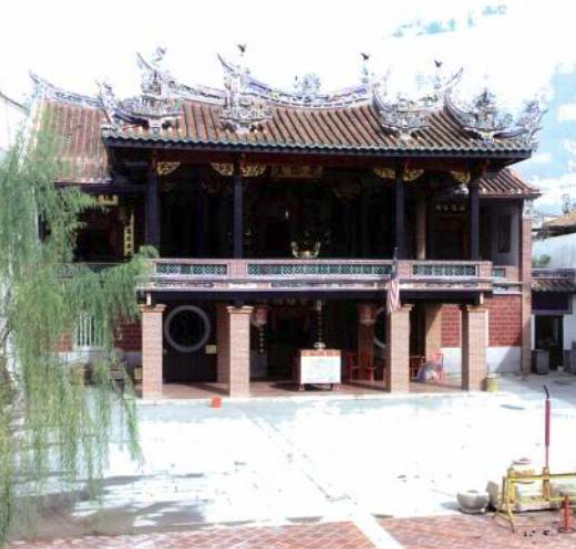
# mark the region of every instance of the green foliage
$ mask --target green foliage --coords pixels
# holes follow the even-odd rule
[[[54,182],[61,167],[57,161],[58,141],[44,134],[36,135],[32,144],[20,138],[0,163],[0,546],[9,530],[15,506],[24,496],[37,495],[48,486],[61,488],[71,481],[84,480],[90,485],[101,475],[106,462],[112,424],[113,407],[119,407],[125,424],[129,450],[133,458],[139,458],[138,434],[134,394],[129,386],[123,392],[110,380],[109,369],[113,355],[114,327],[119,321],[136,319],[139,313],[135,292],[136,279],[146,270],[146,260],[154,251],[145,249],[128,262],[98,273],[83,265],[72,265],[75,238],[79,225],[79,215],[87,209],[97,207],[93,199],[74,188],[58,189]],[[73,333],[75,326],[87,314],[92,316],[100,329],[104,350],[94,372],[92,386],[85,386],[82,369],[63,363],[57,351],[62,334]],[[45,236],[39,239],[40,227]]]
[[[541,254],[533,257],[532,263],[534,268],[544,268],[548,266],[551,260],[550,256],[546,254]]]

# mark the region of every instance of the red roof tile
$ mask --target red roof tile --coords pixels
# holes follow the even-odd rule
[[[195,102],[186,102],[183,107],[177,126],[164,129],[160,136],[155,136],[141,126],[126,126],[120,131],[108,131],[108,137],[139,140],[182,141],[190,143],[209,143],[248,144],[256,146],[292,147],[347,150],[356,149],[380,151],[415,148],[422,151],[439,150],[477,151],[480,146],[487,150],[501,150],[509,145],[485,143],[478,139],[465,135],[448,113],[442,112],[434,115],[432,126],[414,134],[414,139],[407,144],[380,126],[375,113],[369,105],[337,109],[275,108],[273,117],[263,125],[263,131],[239,133],[224,128],[218,119],[219,107]],[[59,151],[63,169],[59,180],[63,182],[82,183],[104,183],[110,180],[107,150],[103,142],[101,125],[106,115],[97,106],[72,104],[50,99],[44,102],[42,111],[46,128],[62,138]],[[509,168],[481,179],[481,194],[487,197],[538,197],[538,190],[529,185]]]

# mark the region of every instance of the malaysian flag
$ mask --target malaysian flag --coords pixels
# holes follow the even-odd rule
[[[387,313],[390,314],[396,311],[401,308],[400,295],[400,284],[398,272],[398,264],[397,257],[395,249],[390,281],[388,286],[387,293]]]

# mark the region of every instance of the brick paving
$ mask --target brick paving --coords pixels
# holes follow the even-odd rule
[[[490,516],[455,515],[435,517],[397,519],[382,519],[379,523],[407,549],[524,549],[528,548],[557,549],[576,549],[576,534],[560,534],[556,527],[549,526],[552,522],[559,519],[558,515],[548,514],[546,518],[547,525],[536,525],[517,528],[517,532],[513,533],[508,524],[500,519],[495,520]],[[522,517],[518,520],[525,523],[526,519]],[[549,535],[543,535],[546,530]]]
[[[385,396],[389,393],[384,382],[380,380],[373,381],[363,380],[344,380],[342,385],[338,386],[332,391],[326,386],[310,386],[307,390],[299,392],[297,384],[289,381],[258,381],[250,383],[250,396],[258,398],[288,397],[295,396],[314,396],[336,397],[340,395],[352,396],[371,395],[380,395]],[[159,398],[168,399],[208,399],[214,396],[221,396],[226,397],[228,393],[225,383],[203,382],[205,383],[169,383],[163,384]],[[423,383],[412,382],[409,389],[411,393],[460,393],[460,380],[446,380],[437,382]],[[142,389],[137,386],[137,391]]]
[[[76,538],[12,542],[7,545],[6,549],[61,549],[65,548],[78,549],[375,549],[374,545],[367,539],[353,523],[346,522],[268,527],[229,527],[196,531],[116,536],[109,537],[93,536]]]

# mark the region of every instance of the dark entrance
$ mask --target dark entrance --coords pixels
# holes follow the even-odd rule
[[[549,355],[549,364],[551,369],[558,369],[558,367],[564,365],[563,338],[563,316],[559,315],[535,315],[535,342],[536,348],[548,351]]]

